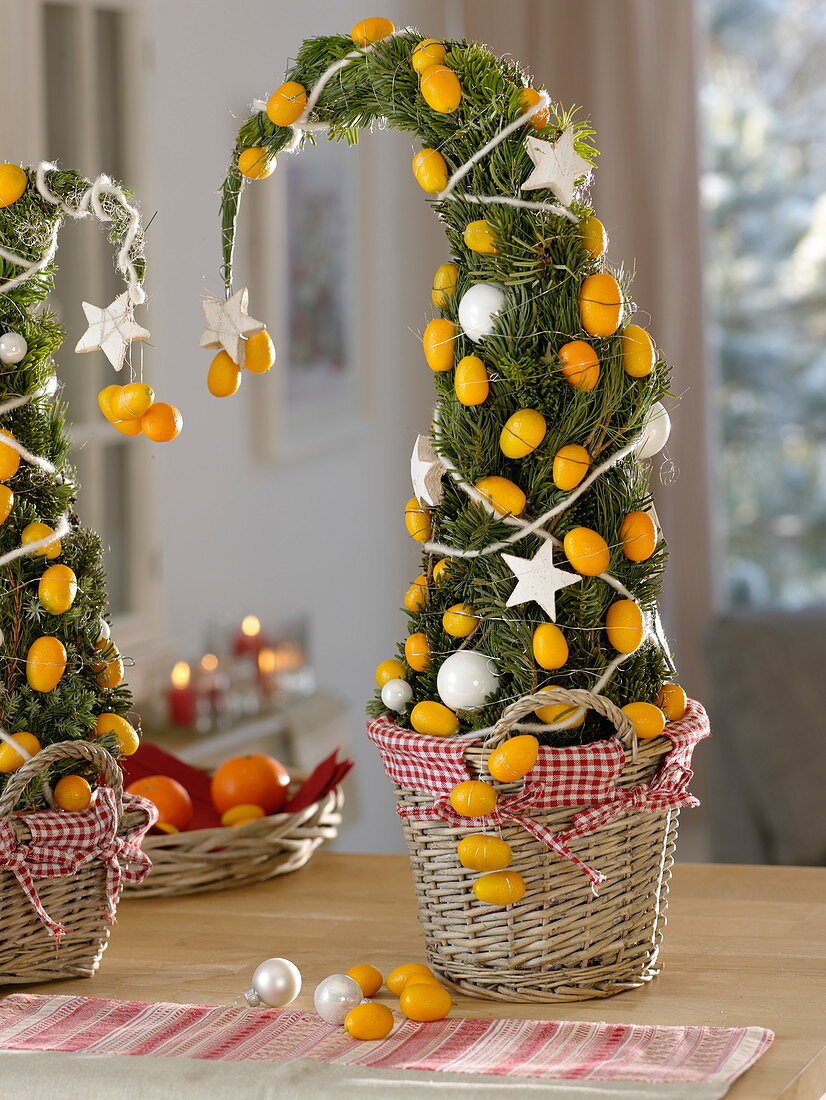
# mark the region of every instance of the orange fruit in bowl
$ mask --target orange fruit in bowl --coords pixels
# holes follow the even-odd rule
[[[382,974],[376,967],[369,964],[359,964],[352,967],[347,971],[347,975],[355,980],[360,987],[364,996],[368,998],[374,995],[380,989],[382,982]]]
[[[211,781],[211,797],[218,814],[224,814],[229,810],[242,804],[252,804],[262,808],[266,815],[277,813],[288,799],[289,773],[274,757],[259,753],[232,758],[220,765]]]
[[[190,823],[194,812],[191,799],[185,788],[173,778],[161,775],[156,775],[137,779],[126,788],[126,793],[142,796],[154,804],[159,812],[158,827],[165,831],[184,831]]]
[[[394,968],[387,976],[386,983],[388,990],[396,996],[400,996],[408,981],[415,979],[416,983],[437,982],[431,969],[424,964],[408,963]]]
[[[221,817],[221,824],[226,827],[229,826],[235,826],[248,823],[250,821],[260,819],[266,816],[262,807],[249,803],[242,803],[226,811]]]
[[[406,984],[400,996],[400,1008],[404,1015],[409,1019],[419,1022],[429,1022],[439,1020],[447,1016],[452,1005],[452,1000],[448,991],[435,982],[421,983],[410,979]]]

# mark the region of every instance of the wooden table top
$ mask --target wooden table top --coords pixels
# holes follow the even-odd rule
[[[562,1019],[669,1025],[769,1026],[777,1035],[767,1054],[729,1091],[730,1100],[819,1100],[826,1091],[826,869],[695,865],[685,864],[675,867],[663,954],[664,970],[650,985],[604,1000],[552,1005],[509,1005],[457,997],[456,1016]],[[312,1009],[312,992],[322,977],[361,962],[373,962],[383,973],[403,962],[425,960],[409,869],[405,857],[319,852],[303,870],[258,886],[180,898],[124,899],[110,943],[96,978],[30,987],[28,991],[184,1003],[231,1003],[247,987],[255,966],[266,957],[284,956],[298,964],[305,986],[295,1007]]]

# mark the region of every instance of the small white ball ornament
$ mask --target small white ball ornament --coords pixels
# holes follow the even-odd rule
[[[28,350],[28,344],[24,337],[17,333],[9,332],[0,337],[0,361],[7,365],[12,365],[21,362],[26,355]]]
[[[101,617],[100,621],[98,641],[110,640],[111,634],[111,629],[109,623]]]
[[[405,680],[398,678],[387,681],[381,689],[381,699],[385,706],[394,711],[402,711],[412,698],[413,694],[412,687]]]
[[[258,1007],[263,1004],[269,1007],[282,1007],[291,1003],[300,993],[302,982],[300,971],[291,961],[283,958],[270,958],[261,963],[256,969],[253,975],[251,986],[243,995],[249,1007]]]
[[[664,447],[670,435],[671,423],[669,415],[662,403],[655,401],[648,413],[643,428],[641,441],[636,454],[641,459],[651,458]]]
[[[463,294],[459,303],[458,312],[459,326],[473,343],[494,332],[496,319],[505,304],[504,288],[498,283],[475,283]]]
[[[440,666],[437,677],[437,691],[443,703],[453,710],[475,710],[480,708],[488,698],[496,692],[499,682],[494,661],[489,657],[476,651],[462,650],[451,655]]]
[[[344,974],[333,974],[321,981],[314,992],[314,1007],[319,1016],[329,1024],[341,1026],[349,1011],[364,1000],[362,989],[354,979]]]

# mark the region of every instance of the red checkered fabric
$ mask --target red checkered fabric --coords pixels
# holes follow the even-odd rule
[[[634,812],[653,812],[699,804],[687,789],[693,774],[689,766],[695,744],[710,733],[707,715],[700,704],[691,700],[683,718],[666,726],[665,734],[673,744],[652,781],[627,790],[616,786],[624,765],[624,749],[618,738],[562,748],[541,746],[537,761],[518,793],[501,796],[493,812],[481,818],[467,818],[455,813],[448,800],[453,787],[471,777],[464,760],[465,749],[479,741],[475,733],[453,738],[435,738],[405,730],[390,718],[382,717],[368,723],[368,735],[378,747],[388,777],[399,786],[432,796],[433,804],[413,806],[397,804],[397,813],[404,819],[439,819],[451,825],[475,830],[517,823],[549,848],[581,869],[594,888],[605,880],[605,875],[581,861],[569,847],[570,839],[590,833],[617,817]],[[569,828],[557,835],[533,816],[532,812],[567,806],[584,808],[574,815]]]
[[[35,880],[70,877],[94,859],[101,859],[106,869],[105,917],[113,921],[122,881],[139,884],[150,871],[152,863],[140,846],[142,838],[157,818],[157,811],[152,803],[135,795],[123,795],[124,812],[140,810],[146,815],[143,823],[118,836],[119,820],[114,793],[109,787],[100,787],[93,804],[83,812],[42,811],[18,815],[25,823],[31,835],[29,843],[18,845],[8,817],[0,822],[0,867],[13,873],[46,928],[59,940],[67,931],[65,927],[51,918],[44,908],[36,889]]]

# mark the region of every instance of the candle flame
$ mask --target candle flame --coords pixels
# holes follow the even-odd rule
[[[257,636],[261,630],[261,624],[259,619],[254,615],[246,615],[243,620],[241,626],[242,633],[246,636],[251,638]]]
[[[278,662],[277,654],[273,649],[264,647],[258,654],[258,667],[261,673],[266,674],[272,674],[276,670]]]
[[[191,673],[189,663],[181,661],[176,663],[173,668],[171,674],[171,681],[173,686],[177,689],[182,689],[189,686]]]
[[[203,671],[208,672],[213,672],[218,668],[219,660],[215,654],[207,653],[202,658],[200,663]]]

